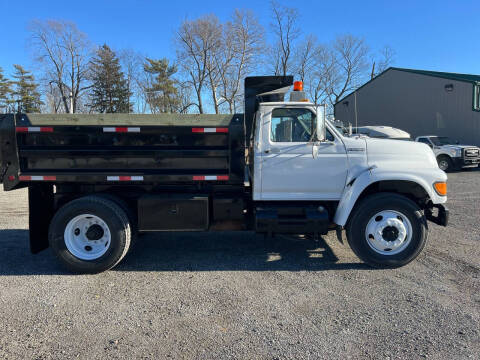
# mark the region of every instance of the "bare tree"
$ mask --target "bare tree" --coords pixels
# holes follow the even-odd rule
[[[191,107],[195,105],[192,101],[191,87],[188,83],[183,81],[177,80],[177,88],[179,103],[177,107],[176,112],[183,114],[189,113],[188,112],[190,108]]]
[[[264,47],[264,29],[259,23],[253,12],[242,10],[235,10],[231,21],[226,23],[224,27],[223,43],[216,62],[220,80],[220,95],[222,100],[227,104],[229,113],[233,113],[237,111],[237,104],[242,93],[242,82],[246,75],[255,68],[259,55]]]
[[[377,61],[374,57],[372,63],[372,67],[370,77],[372,79],[384,71],[394,63],[395,57],[395,52],[389,45],[385,45],[379,52],[380,57]]]
[[[144,113],[146,110],[146,104],[143,92],[142,85],[143,66],[144,66],[145,57],[131,49],[126,49],[118,51],[118,57],[127,81],[127,86],[131,94],[135,104],[134,111],[138,113]]]
[[[332,49],[335,59],[335,66],[329,86],[328,93],[330,102],[332,106],[342,98],[346,94],[356,89],[365,79],[366,69],[368,69],[368,59],[369,49],[362,38],[358,38],[352,35],[348,34],[337,37],[333,44]]]
[[[89,58],[91,54],[91,48],[88,40],[85,34],[78,30],[77,26],[73,22],[51,20],[45,21],[37,21],[32,22],[29,27],[35,59],[43,68],[45,81],[50,84],[55,84],[60,93],[65,112],[73,113],[77,111],[79,100],[82,94],[88,87],[86,84]]]
[[[338,68],[333,51],[327,47],[322,45],[316,45],[315,49],[312,54],[312,63],[311,70],[305,73],[305,91],[307,91],[312,102],[316,104],[324,104],[329,102],[329,96],[337,78],[337,72]]]
[[[319,48],[318,41],[314,35],[308,35],[299,45],[296,50],[294,59],[295,58],[296,63],[295,66],[295,72],[299,77],[299,81],[304,81],[313,73],[316,66],[316,62],[318,59],[317,53],[320,49]]]
[[[276,1],[272,1],[271,6],[273,17],[271,25],[272,30],[276,38],[276,41],[272,49],[272,53],[274,64],[274,71],[275,75],[280,75],[285,76],[289,72],[291,64],[291,56],[294,50],[295,43],[300,35],[300,30],[297,25],[299,15],[297,9],[283,6]]]
[[[222,30],[217,17],[214,15],[207,15],[195,20],[185,20],[181,25],[176,35],[177,60],[182,70],[186,73],[189,83],[194,89],[197,100],[196,106],[197,106],[199,113],[204,113],[204,107],[202,99],[202,95],[207,86],[210,85],[214,106],[217,107],[218,103],[216,98],[217,74],[210,71],[215,70],[213,53],[217,51],[221,45]]]
[[[44,85],[43,93],[45,94],[46,100],[46,112],[51,113],[57,113],[61,112],[61,109],[63,105],[62,101],[62,97],[59,90],[57,86],[53,86],[53,85],[54,84],[50,83],[45,86]]]

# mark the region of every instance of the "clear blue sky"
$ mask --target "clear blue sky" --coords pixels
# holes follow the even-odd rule
[[[363,37],[374,50],[388,44],[397,52],[394,66],[442,71],[480,74],[480,0],[425,1],[421,0],[385,1],[290,1],[282,0],[283,4],[296,7],[300,10],[303,33],[314,33],[322,42],[328,42],[338,34],[349,33]],[[268,27],[270,21],[269,2],[260,0],[229,1],[225,0],[169,0],[165,1],[89,0],[72,1],[26,0],[0,0],[1,25],[0,30],[0,65],[9,74],[12,70],[12,64],[18,63],[32,69],[31,58],[27,43],[28,38],[27,25],[32,19],[63,19],[72,21],[96,43],[101,44],[105,42],[115,49],[131,48],[151,57],[173,57],[172,42],[173,32],[185,17],[193,18],[206,13],[215,13],[224,21],[236,6],[254,10],[264,26]]]

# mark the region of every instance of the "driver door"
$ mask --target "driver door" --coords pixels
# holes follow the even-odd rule
[[[343,191],[347,175],[347,156],[344,143],[327,130],[327,141],[317,144],[317,155],[314,159],[312,136],[316,127],[316,117],[311,109],[299,107],[272,107],[270,111],[265,112],[262,121],[261,170],[261,200],[339,200]]]

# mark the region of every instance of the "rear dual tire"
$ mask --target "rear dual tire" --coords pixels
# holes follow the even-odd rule
[[[346,228],[347,240],[353,252],[364,262],[374,267],[381,268],[395,268],[403,266],[415,259],[424,248],[427,238],[427,226],[425,217],[418,205],[407,197],[393,193],[381,193],[367,196],[354,209]]]
[[[98,273],[112,268],[124,258],[130,246],[132,236],[131,223],[124,209],[113,200],[100,196],[88,196],[69,202],[58,210],[51,222],[49,230],[49,243],[53,251],[64,267],[71,272],[80,273]]]

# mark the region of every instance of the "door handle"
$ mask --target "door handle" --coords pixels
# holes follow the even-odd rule
[[[267,148],[269,149],[265,149],[264,151],[266,154],[271,153],[280,153],[280,149],[278,148]]]

